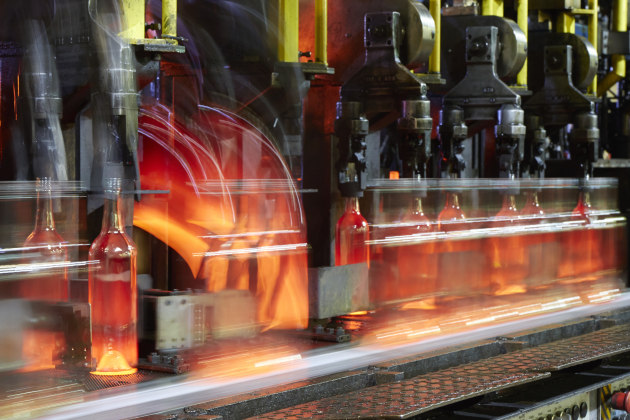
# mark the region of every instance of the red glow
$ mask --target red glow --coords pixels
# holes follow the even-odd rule
[[[336,237],[335,260],[337,266],[364,262],[368,261],[369,249],[367,244],[368,236],[368,225],[366,220],[360,213],[358,198],[346,198],[346,207],[344,213],[337,222],[336,229]]]

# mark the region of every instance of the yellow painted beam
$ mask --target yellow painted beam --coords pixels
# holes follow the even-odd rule
[[[598,7],[598,0],[589,0],[589,9],[593,12],[587,17],[588,21],[588,40],[597,51],[598,45],[598,17],[597,13]],[[598,91],[597,86],[597,75],[593,80],[591,84],[588,88],[588,93],[594,94]],[[624,63],[625,66],[625,60]]]
[[[327,65],[327,0],[315,0],[315,62],[319,62]]]
[[[429,59],[429,67],[428,69],[429,73],[440,73],[441,71],[440,63],[441,57],[441,0],[430,0],[429,7],[430,13],[434,19],[435,25],[435,36],[433,49]]]
[[[118,35],[123,39],[124,39],[131,43],[136,43],[138,39],[145,39],[145,6],[144,1],[132,0],[120,0],[120,6],[123,18],[122,20],[124,28]]]
[[[482,0],[482,15],[489,16],[500,16],[502,17],[504,13],[504,9],[503,0]]]
[[[556,21],[556,32],[561,33],[575,33],[575,17],[569,12],[563,12],[558,14]]]
[[[298,0],[278,0],[278,60],[284,62],[298,62],[299,48],[298,42],[299,38],[299,4]]]
[[[517,23],[520,28],[524,33],[527,40],[528,34],[528,0],[517,0]],[[517,75],[517,85],[522,86],[527,86],[527,59],[523,65],[523,66]]]
[[[611,57],[612,69],[604,78],[597,90],[598,96],[603,96],[607,90],[626,76],[626,63],[624,55],[618,55],[616,54]],[[627,0],[615,0],[613,7],[613,16],[612,27],[613,31],[626,32],[627,30],[627,22],[628,4]]]
[[[162,35],[173,36],[173,37],[177,36],[177,0],[162,0]],[[168,42],[173,44],[177,44],[177,40],[167,40]]]

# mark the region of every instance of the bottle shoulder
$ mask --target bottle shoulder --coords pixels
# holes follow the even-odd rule
[[[55,229],[47,229],[40,229],[32,231],[25,241],[24,246],[56,245],[61,247],[66,242]]]
[[[109,232],[101,232],[93,242],[91,245],[89,250],[90,256],[98,255],[117,254],[135,255],[137,253],[135,245],[125,232],[117,231],[111,231]]]

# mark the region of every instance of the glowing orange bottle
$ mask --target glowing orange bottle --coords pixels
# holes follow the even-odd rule
[[[479,268],[483,255],[480,250],[481,245],[478,239],[464,239],[459,236],[459,232],[472,228],[460,206],[460,195],[456,192],[447,192],[445,204],[437,219],[439,231],[448,233],[445,239],[436,245],[439,254],[438,276],[436,282],[436,293],[448,296],[442,301],[455,300],[462,296],[472,293],[482,293],[483,283],[482,273]]]
[[[573,255],[575,275],[584,275],[588,281],[594,279],[589,275],[595,275],[596,272],[601,269],[601,258],[600,253],[601,245],[600,230],[591,228],[591,224],[593,216],[593,209],[591,204],[589,192],[584,191],[579,194],[578,202],[572,213],[574,218],[582,222],[582,228],[575,233],[575,237],[576,241],[573,247]]]
[[[120,209],[120,179],[108,179],[105,188],[105,203],[102,230],[90,247],[89,260],[96,265],[89,273],[89,297],[92,313],[92,357],[98,363],[94,374],[115,375],[123,375],[133,373],[137,370],[133,366],[137,364],[137,332],[136,325],[137,319],[136,296],[136,258],[137,252],[134,243],[125,232]]]
[[[527,275],[528,269],[528,261],[525,243],[521,233],[511,230],[519,221],[520,214],[516,207],[515,195],[510,194],[504,194],[502,207],[492,220],[492,227],[504,228],[499,235],[490,239],[488,249],[490,253],[489,259],[490,263],[489,270],[489,275],[495,295],[505,295],[526,292],[526,286],[523,281]]]
[[[398,269],[400,277],[399,298],[408,298],[413,296],[428,297],[433,297],[436,291],[436,282],[438,266],[438,260],[435,251],[435,242],[431,240],[399,247],[398,256]],[[429,218],[424,214],[421,198],[417,197],[413,200],[412,206],[403,219],[404,226],[401,230],[401,235],[421,235],[430,233],[433,228]]]
[[[450,231],[465,229],[465,221],[466,217],[460,207],[459,198],[459,194],[452,192],[447,192],[445,206],[438,216],[438,230],[447,232]]]
[[[366,219],[361,215],[359,207],[359,202],[357,197],[346,198],[346,205],[344,213],[337,222],[336,229],[336,238],[335,257],[336,265],[345,265],[363,262],[367,262],[369,257],[368,239],[369,229]]]
[[[557,271],[560,260],[558,240],[556,233],[552,230],[548,230],[540,233],[525,235],[524,240],[524,245],[529,257],[529,271],[526,277],[527,288],[544,288],[554,283],[557,278]],[[547,223],[545,212],[538,199],[538,192],[531,191],[527,193],[526,203],[520,212],[521,219],[521,223],[525,225],[539,225]]]
[[[27,238],[24,244],[27,263],[38,264],[46,264],[36,276],[24,278],[21,285],[21,296],[25,298],[52,301],[64,301],[68,299],[68,287],[67,266],[63,263],[67,262],[67,252],[63,238],[56,232],[52,203],[52,183],[50,178],[38,178],[36,182],[37,198],[37,210],[34,230]]]

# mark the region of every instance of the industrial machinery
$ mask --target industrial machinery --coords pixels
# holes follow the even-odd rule
[[[15,418],[382,418],[623,419],[630,414],[630,298],[627,287],[630,139],[628,3],[623,0],[298,0],[42,0],[1,4],[0,35],[0,305],[0,416]]]

